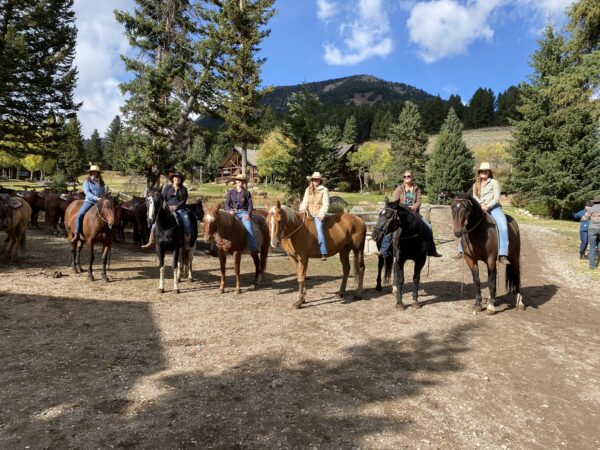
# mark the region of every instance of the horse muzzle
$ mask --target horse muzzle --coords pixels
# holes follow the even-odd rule
[[[462,237],[464,233],[463,232],[462,230],[458,231],[454,231],[454,233],[455,237],[460,238]]]

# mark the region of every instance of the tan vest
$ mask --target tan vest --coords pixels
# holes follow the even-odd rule
[[[329,207],[329,193],[327,188],[321,185],[317,187],[316,192],[313,193],[309,186],[305,191],[304,198],[302,202],[301,209],[307,209],[312,216],[316,216],[323,215],[327,214]]]

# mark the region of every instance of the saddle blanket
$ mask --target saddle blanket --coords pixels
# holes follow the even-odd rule
[[[0,200],[8,206],[14,209],[17,209],[23,206],[22,200],[20,200],[14,197],[11,197],[7,194],[0,194]]]

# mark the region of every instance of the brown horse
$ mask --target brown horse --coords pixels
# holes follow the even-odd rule
[[[96,203],[97,204],[85,213],[82,231],[83,231],[84,241],[80,240],[72,244],[72,268],[75,273],[81,273],[83,270],[80,263],[80,253],[85,241],[89,251],[89,258],[88,279],[92,281],[94,280],[92,269],[94,258],[94,246],[97,241],[103,243],[102,262],[102,278],[105,282],[109,282],[106,272],[106,267],[112,244],[113,232],[112,228],[118,217],[117,206],[117,199],[113,196],[105,196]],[[65,226],[67,230],[69,243],[75,232],[78,213],[83,204],[84,200],[76,200],[69,205],[65,213]]]
[[[50,195],[50,191],[46,190],[39,192],[34,190],[30,191],[21,191],[17,192],[17,195],[25,200],[30,206],[32,211],[31,216],[31,223],[32,227],[39,228],[38,220],[38,216],[40,211],[45,211],[45,198]]]
[[[8,235],[6,251],[9,258],[15,257],[19,248],[23,254],[25,250],[27,226],[31,217],[32,211],[30,205],[23,199],[10,198],[3,195],[0,199],[0,231],[5,231]],[[12,206],[15,202],[22,204],[16,208]]]
[[[299,288],[299,300],[292,305],[299,310],[304,302],[306,293],[305,280],[308,259],[321,257],[318,244],[316,228],[312,219],[277,202],[269,211],[267,216],[271,245],[276,248],[280,244],[296,268]],[[358,301],[362,296],[363,282],[365,266],[364,259],[364,247],[366,235],[366,225],[362,219],[352,214],[345,213],[329,215],[325,222],[324,230],[329,257],[339,253],[343,269],[343,279],[337,297],[342,299],[345,292],[350,270],[349,256],[351,250],[354,254],[355,268],[355,275],[357,279],[357,291],[353,299]]]
[[[461,239],[463,250],[463,256],[472,273],[476,294],[474,312],[482,311],[481,302],[482,298],[480,284],[478,261],[482,261],[486,264],[488,273],[488,285],[490,297],[487,309],[488,314],[495,314],[497,266],[499,239],[496,224],[490,214],[484,212],[480,205],[472,196],[465,194],[454,196],[451,208],[455,236]],[[510,216],[506,214],[509,238],[509,249],[507,257],[510,263],[506,268],[506,290],[516,292],[516,310],[524,310],[525,306],[520,291],[520,234],[517,222]]]
[[[235,293],[240,294],[240,265],[242,253],[249,253],[245,227],[240,220],[218,207],[208,207],[204,212],[203,224],[205,241],[211,243],[214,239],[217,249],[218,256],[220,261],[221,277],[219,292],[224,293],[226,260],[227,254],[232,254],[234,259],[234,268],[236,279]],[[265,273],[269,248],[269,234],[265,219],[262,215],[254,214],[252,218],[254,233],[258,249],[258,254],[251,254],[255,267],[255,276],[253,284],[255,287],[259,285]]]
[[[61,219],[64,221],[64,214],[69,204],[76,200],[85,198],[83,193],[64,193],[62,194],[51,194],[45,197],[44,201],[45,217],[45,224],[51,228],[56,230]]]

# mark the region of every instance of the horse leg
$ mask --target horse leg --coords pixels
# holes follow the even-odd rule
[[[473,309],[474,313],[479,312],[482,310],[481,304],[482,300],[480,284],[479,269],[476,260],[472,260],[466,256],[465,259],[471,271],[476,295],[475,303]]]
[[[89,254],[88,278],[89,281],[94,281],[93,272],[94,250],[94,245],[93,240],[92,238],[88,238],[87,242],[88,246]]]
[[[264,236],[264,242],[267,242],[266,243],[261,250],[260,255],[260,266],[259,281],[261,284],[265,277],[269,248],[268,241],[268,236]]]
[[[173,269],[174,285],[174,291],[177,295],[178,294],[180,293],[179,284],[178,286],[179,274],[179,269],[178,265],[179,261],[179,249],[175,249],[173,252],[173,260],[172,265]]]
[[[414,287],[412,295],[413,300],[412,305],[415,309],[420,309],[421,306],[418,300],[418,294],[420,282],[420,276],[421,272],[426,260],[426,255],[415,262],[413,278],[413,285]]]
[[[254,280],[253,285],[254,288],[258,287],[260,283],[259,279],[260,273],[260,259],[258,254],[256,253],[255,253],[251,255],[254,263],[255,269],[255,276]]]
[[[188,279],[191,283],[195,281],[193,277],[192,268],[193,259],[194,255],[194,250],[195,249],[191,248],[187,250],[187,255],[185,259],[188,272]]]
[[[490,297],[486,310],[486,314],[491,315],[495,314],[496,310],[495,308],[496,294],[496,289],[497,267],[495,261],[490,265],[492,266],[488,265],[488,285]]]
[[[234,267],[236,282],[235,293],[240,295],[241,291],[240,282],[240,277],[241,255],[242,251],[235,251],[233,255],[234,259]]]
[[[165,292],[164,287],[164,269],[165,271],[164,262],[165,254],[164,250],[161,249],[157,251],[157,253],[159,261],[159,286],[158,291],[159,293],[163,293]]]
[[[355,272],[355,276],[357,279],[357,290],[352,300],[358,300],[362,299],[363,284],[364,278],[365,269],[364,256],[364,250],[362,247],[355,250],[354,251]]]
[[[104,282],[108,282],[107,271],[106,273],[107,267],[108,257],[110,250],[110,245],[105,244],[103,248],[102,257],[102,278]]]
[[[298,260],[297,265],[297,276],[299,291],[299,296],[297,301],[292,305],[296,309],[300,309],[305,300],[306,291],[305,284],[305,280],[306,270],[308,262],[308,256],[302,256],[302,258]]]
[[[78,273],[82,273],[83,269],[81,265],[81,253],[84,243],[84,241],[77,241],[75,244],[77,251],[77,256],[76,261],[77,269]]]
[[[376,283],[376,291],[381,292],[383,289],[381,281],[382,281],[381,273],[383,269],[385,262],[384,256],[378,255],[378,269]]]
[[[221,276],[221,280],[219,289],[219,293],[224,293],[225,283],[226,260],[226,253],[223,251],[219,250],[218,253],[220,264]]]
[[[344,294],[346,291],[347,282],[349,275],[350,270],[349,253],[349,249],[344,248],[340,250],[339,255],[343,270],[343,276],[339,291],[335,294],[338,299],[344,299]]]
[[[403,310],[405,309],[402,299],[403,294],[404,274],[404,267],[405,259],[397,259],[396,264],[396,269],[395,273],[396,279],[396,309]]]

